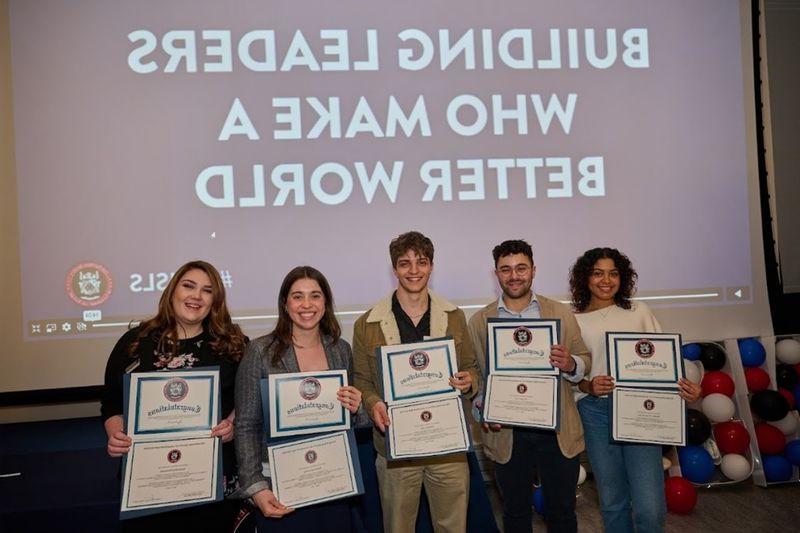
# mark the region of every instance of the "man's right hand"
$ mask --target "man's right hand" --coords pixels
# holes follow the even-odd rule
[[[386,404],[382,401],[378,401],[373,407],[371,413],[371,417],[375,426],[382,432],[385,432],[386,428],[390,425],[390,420],[389,418]]]
[[[485,422],[481,424],[484,431],[484,432],[493,431],[491,432],[496,432],[500,431],[503,427],[499,424],[493,423],[487,423]]]

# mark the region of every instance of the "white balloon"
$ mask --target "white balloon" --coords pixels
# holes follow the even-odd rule
[[[579,465],[579,470],[577,484],[578,486],[582,485],[585,481],[587,477],[587,473],[583,465]]]
[[[787,415],[783,419],[776,421],[768,421],[768,423],[780,429],[784,435],[793,435],[797,432],[799,425],[797,414],[793,411],[789,411]]]
[[[794,339],[783,339],[776,344],[776,356],[779,361],[788,364],[795,364],[800,363],[800,342]]]
[[[722,459],[720,467],[723,474],[728,478],[734,481],[741,481],[749,477],[751,473],[751,466],[748,460],[744,456],[736,454],[727,454]]]
[[[702,411],[712,422],[716,423],[728,421],[735,415],[735,408],[732,400],[723,394],[719,393],[713,393],[702,399]]]
[[[684,362],[685,372],[686,378],[690,381],[700,385],[702,378],[702,372],[698,363],[699,362],[686,360]]]

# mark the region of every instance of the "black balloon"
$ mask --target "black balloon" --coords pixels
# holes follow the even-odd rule
[[[776,380],[778,387],[792,391],[798,382],[798,376],[793,367],[787,364],[778,364],[776,368]]]
[[[694,409],[688,409],[686,425],[688,443],[692,445],[701,445],[710,437],[711,431],[711,425],[708,419],[701,411]]]
[[[765,421],[777,421],[782,419],[789,413],[789,402],[779,392],[771,390],[763,390],[752,395],[750,402],[752,412]]]
[[[705,371],[713,371],[722,369],[726,361],[726,354],[722,347],[715,343],[703,343],[701,346],[700,360],[702,363]]]

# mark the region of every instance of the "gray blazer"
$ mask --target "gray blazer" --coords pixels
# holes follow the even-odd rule
[[[273,365],[274,345],[268,348],[272,338],[270,334],[258,338],[250,342],[240,363],[236,379],[235,402],[236,407],[235,424],[235,440],[239,474],[240,496],[249,497],[262,490],[271,488],[271,482],[262,474],[262,461],[266,461],[266,448],[260,387],[260,380],[266,378],[271,374],[300,372],[294,348],[290,346],[283,355],[277,365]],[[348,382],[352,384],[352,354],[350,345],[341,339],[335,342],[328,336],[323,336],[323,342],[329,369],[346,369],[348,373]],[[353,421],[356,426],[368,421],[362,406]]]

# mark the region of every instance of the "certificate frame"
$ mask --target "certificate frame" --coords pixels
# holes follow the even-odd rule
[[[550,346],[558,343],[561,335],[561,319],[507,318],[499,318],[493,317],[487,319],[487,364],[488,374],[499,372],[524,372],[545,375],[557,375],[561,372],[549,362]],[[542,361],[526,364],[511,364],[508,357],[504,358],[502,354],[504,349],[508,353],[513,352],[530,355]],[[544,332],[544,341],[537,340]],[[535,354],[536,350],[542,354]]]
[[[649,389],[634,387],[615,387],[609,398],[610,437],[613,442],[686,446],[686,401],[679,396],[679,392],[675,390],[657,389]],[[647,422],[658,424],[662,412],[666,412],[673,418],[677,418],[677,427],[645,429],[634,427]],[[630,415],[633,410],[633,421],[621,419]],[[647,414],[652,411],[652,415]]]
[[[129,436],[134,439],[149,436],[158,436],[182,434],[185,438],[192,436],[208,436],[211,430],[219,421],[220,386],[219,377],[219,367],[203,367],[202,369],[167,372],[142,372],[125,375],[126,384],[124,388],[126,417],[126,426]],[[191,417],[196,420],[190,425],[176,425],[176,420],[182,414],[194,412],[199,416]],[[159,415],[163,415],[164,421],[158,420]]]
[[[609,373],[614,379],[616,386],[647,388],[677,388],[679,379],[683,378],[685,374],[683,361],[680,350],[682,343],[680,334],[672,333],[611,332],[606,332],[606,354]]]
[[[337,400],[336,393],[340,387],[348,385],[347,370],[336,370],[273,374],[261,380],[262,406],[265,422],[264,427],[269,428],[269,437],[272,439],[325,432],[347,430],[352,426],[350,412]],[[291,421],[284,408],[288,402],[293,405],[289,409],[301,413],[309,408],[317,411],[330,410],[330,416],[320,415],[318,422],[305,424],[298,421]]]
[[[358,495],[364,493],[364,485],[357,446],[353,430],[348,430],[307,437],[293,438],[267,447],[267,454],[273,491],[277,499],[288,507],[299,508]],[[347,470],[349,485],[343,490],[327,496],[310,495],[307,499],[298,501],[291,500],[285,501],[282,495],[286,492],[280,488],[286,478],[285,473],[288,469],[280,466],[281,461],[276,460],[276,452],[298,449],[302,452],[305,447],[323,445],[327,443],[343,447],[345,452],[344,465]],[[312,449],[304,453],[304,458],[306,462],[312,463],[317,460],[316,452]]]
[[[534,428],[558,431],[560,427],[561,407],[561,376],[543,375],[534,375],[519,373],[495,373],[487,375],[481,418],[481,422],[501,424],[507,426]],[[494,404],[499,401],[492,391],[496,388],[506,391],[508,384],[516,387],[516,392],[520,395],[524,395],[536,387],[544,388],[548,395],[548,400],[553,406],[548,410],[550,417],[541,423],[526,421],[523,416],[515,417],[514,413],[530,412],[518,404],[515,411],[513,404],[506,412]],[[495,387],[496,379],[501,387]],[[514,403],[513,396],[508,402]],[[546,391],[549,385],[550,390]]]
[[[408,459],[444,456],[467,452],[472,449],[471,435],[466,421],[463,404],[460,397],[453,398],[442,398],[412,402],[400,402],[389,405],[387,409],[391,422],[385,431],[386,457],[389,461]],[[457,445],[437,448],[426,451],[421,451],[409,453],[398,451],[400,439],[397,433],[399,427],[397,414],[407,410],[420,412],[420,419],[424,424],[429,422],[437,415],[432,415],[430,411],[449,412],[451,417],[444,416],[443,419],[456,420],[453,424],[458,441]],[[426,421],[425,416],[426,410],[429,415]]]
[[[218,366],[170,372],[143,372],[123,375],[123,419],[126,430],[132,439],[131,451],[122,458],[120,518],[122,520],[206,504],[223,499],[224,491],[222,480],[222,447],[219,437],[211,437],[211,430],[220,420],[220,391],[221,385]],[[170,455],[175,450],[180,451],[185,447],[190,447],[198,443],[208,444],[206,454],[199,459],[201,463],[208,461],[208,490],[203,490],[201,495],[195,494],[173,500],[164,500],[136,505],[125,504],[129,499],[134,468],[141,468],[142,460],[147,468],[151,458],[142,459],[143,455],[137,452],[145,448],[159,445],[168,446]],[[209,400],[213,404],[206,411],[212,413],[212,423],[208,428],[198,429],[191,427],[177,428],[171,431],[166,431],[162,428],[134,432],[130,430],[136,427],[136,412],[144,403],[140,401],[142,393],[152,393],[155,387],[139,387],[137,383],[162,384],[167,385],[170,379],[188,379],[196,376],[200,379],[211,378],[213,385]],[[181,459],[198,460],[179,452],[176,464]],[[149,378],[159,378],[160,382]]]
[[[444,337],[420,342],[381,346],[376,349],[376,355],[380,368],[384,400],[388,404],[418,400],[422,398],[452,398],[460,396],[460,392],[449,384],[449,378],[459,369],[453,337]],[[428,383],[415,388],[414,380],[418,378],[432,378]],[[433,377],[429,374],[440,374]]]

